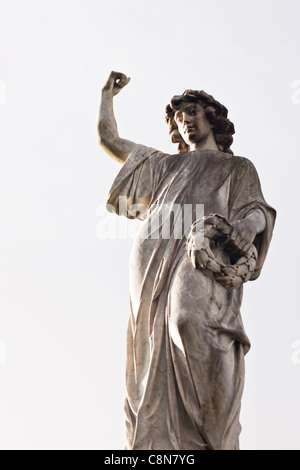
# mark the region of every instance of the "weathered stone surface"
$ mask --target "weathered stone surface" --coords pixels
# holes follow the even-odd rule
[[[259,277],[272,235],[276,212],[264,200],[256,170],[248,159],[234,156],[230,148],[234,127],[227,117],[227,109],[207,93],[189,90],[182,95],[174,97],[166,109],[166,117],[172,141],[178,144],[178,154],[170,155],[154,149],[119,138],[113,111],[113,97],[130,81],[124,74],[112,72],[103,90],[100,112],[99,129],[100,143],[109,154],[124,163],[110,190],[108,205],[118,214],[143,220],[140,232],[133,245],[130,260],[130,281],[131,313],[128,326],[127,345],[127,395],[126,399],[127,449],[183,450],[238,449],[240,429],[239,417],[244,381],[244,356],[250,348],[250,342],[244,330],[240,312],[242,297],[242,283]],[[205,219],[201,220],[199,206],[203,207]],[[136,206],[146,210],[136,211]]]

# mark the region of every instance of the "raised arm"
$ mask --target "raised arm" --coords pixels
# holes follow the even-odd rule
[[[113,97],[119,93],[123,87],[129,83],[130,78],[123,74],[118,72],[111,72],[111,73],[107,81],[102,90],[102,96],[99,113],[98,130],[99,138],[99,142],[101,146],[108,154],[119,162],[124,163],[128,156],[135,146],[136,144],[119,136],[117,125],[114,114],[113,105]]]

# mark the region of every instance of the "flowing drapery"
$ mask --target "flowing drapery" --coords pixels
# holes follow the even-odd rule
[[[233,156],[217,151],[196,151],[175,155],[168,155],[148,147],[137,145],[124,164],[112,185],[108,200],[108,209],[131,218],[136,217],[143,221],[139,234],[134,242],[130,258],[130,303],[131,313],[128,324],[126,373],[127,393],[125,406],[127,430],[127,449],[185,450],[238,449],[240,429],[239,417],[244,381],[244,356],[251,346],[244,329],[240,312],[243,286],[229,291],[209,278],[198,269],[194,269],[187,255],[186,230],[184,207],[188,207],[188,223],[196,220],[203,204],[204,214],[218,213],[230,221],[245,218],[252,210],[261,210],[265,217],[266,225],[264,232],[258,235],[254,242],[258,251],[258,261],[252,279],[258,278],[264,262],[273,231],[275,212],[264,200],[256,170],[248,159]],[[219,257],[228,262],[227,254],[220,250]],[[182,229],[182,237],[178,236],[178,227]],[[164,229],[167,221],[167,235]]]

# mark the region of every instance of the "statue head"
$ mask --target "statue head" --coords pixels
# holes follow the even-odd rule
[[[228,112],[227,108],[212,97],[203,91],[186,90],[182,95],[174,96],[166,107],[166,121],[169,127],[169,132],[173,143],[178,143],[178,152],[182,153],[190,151],[189,140],[189,136],[183,137],[179,131],[177,123],[179,112],[193,102],[197,106],[192,110],[195,113],[203,114],[202,120],[204,128],[208,126],[211,128],[216,143],[219,150],[226,153],[233,154],[231,147],[233,140],[232,136],[235,132],[234,125],[227,117]]]

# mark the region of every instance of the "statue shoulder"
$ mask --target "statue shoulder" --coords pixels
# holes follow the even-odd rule
[[[240,167],[244,167],[253,168],[255,171],[255,167],[252,161],[248,158],[241,156],[240,156],[235,155],[231,157],[233,161],[235,167],[239,168]]]

